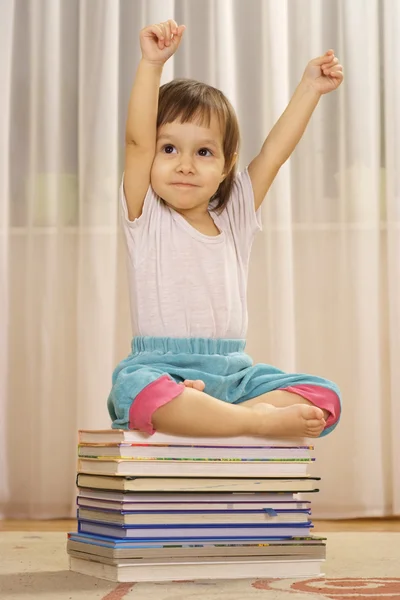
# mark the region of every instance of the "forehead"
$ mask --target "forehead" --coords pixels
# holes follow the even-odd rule
[[[219,122],[216,116],[212,115],[208,126],[194,122],[188,122],[182,123],[179,121],[175,121],[160,126],[157,132],[157,138],[167,137],[196,142],[213,142],[218,145],[222,145],[222,134]]]

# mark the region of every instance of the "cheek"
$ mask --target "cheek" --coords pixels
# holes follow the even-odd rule
[[[168,188],[167,181],[170,180],[170,175],[168,165],[165,161],[155,159],[151,169],[150,178],[150,182],[153,189],[156,194],[160,197],[166,200],[171,203],[170,193],[171,193],[170,189]]]
[[[218,165],[215,165],[214,168],[209,171],[209,180],[212,185],[217,189],[221,182],[223,178],[222,174],[223,172],[223,168]]]
[[[218,180],[222,177],[223,167],[219,162],[215,162],[211,163],[200,163],[198,166],[198,171],[205,174],[209,179]]]
[[[154,182],[158,182],[158,184],[162,183],[162,182],[165,178],[165,174],[167,170],[165,163],[164,163],[156,158],[153,163],[151,170],[151,174],[150,175],[152,183]]]

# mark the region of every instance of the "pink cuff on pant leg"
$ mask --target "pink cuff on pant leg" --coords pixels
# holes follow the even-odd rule
[[[285,388],[286,391],[298,394],[319,408],[329,411],[330,414],[326,422],[326,428],[334,424],[338,421],[340,413],[340,402],[336,393],[328,388],[322,386],[312,385],[297,385]]]
[[[136,397],[130,408],[129,417],[129,428],[139,430],[151,434],[155,432],[152,422],[152,414],[159,408],[181,394],[184,390],[183,384],[178,384],[167,375],[163,375],[145,387]]]

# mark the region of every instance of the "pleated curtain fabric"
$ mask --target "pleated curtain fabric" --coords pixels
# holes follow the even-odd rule
[[[253,250],[249,288],[250,323],[247,350],[256,361],[271,363],[287,371],[311,372],[337,381],[343,393],[343,418],[334,434],[316,442],[316,473],[322,477],[321,490],[314,502],[314,517],[337,518],[400,514],[400,154],[400,3],[396,0],[201,0],[30,0],[3,0],[0,5],[0,348],[0,505],[3,518],[64,518],[74,515],[77,428],[109,428],[106,404],[114,365],[129,353],[131,336],[124,243],[119,229],[118,192],[123,166],[125,121],[129,94],[140,53],[138,34],[143,25],[172,18],[188,27],[179,53],[164,67],[163,83],[174,77],[192,77],[222,88],[237,109],[242,133],[240,169],[249,163],[288,102],[309,60],[332,47],[345,67],[345,81],[338,92],[322,98],[303,139],[273,185],[263,205],[263,232],[258,235]]]

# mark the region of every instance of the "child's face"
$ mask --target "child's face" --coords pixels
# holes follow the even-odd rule
[[[163,125],[158,129],[156,151],[151,173],[151,183],[154,190],[168,205],[177,210],[187,210],[203,206],[207,207],[209,201],[225,177],[224,168],[225,162],[222,145],[222,135],[217,118],[213,114],[209,127],[200,126],[190,122],[186,123],[174,122]]]

